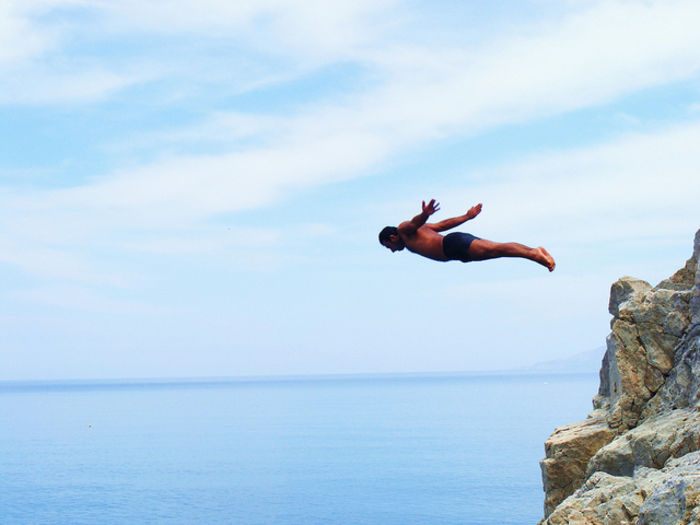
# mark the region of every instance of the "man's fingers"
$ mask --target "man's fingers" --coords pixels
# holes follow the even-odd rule
[[[436,202],[435,199],[431,199],[426,207],[425,201],[422,201],[422,206],[423,210],[428,210],[432,213],[433,213],[438,210],[439,210],[439,203]]]

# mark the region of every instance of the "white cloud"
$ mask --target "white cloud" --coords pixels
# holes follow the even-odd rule
[[[109,298],[102,292],[98,293],[89,288],[78,286],[56,285],[13,292],[11,296],[17,300],[50,307],[58,311],[69,310],[76,310],[88,312],[98,312],[113,315],[148,316],[160,314],[172,314],[174,310],[161,306],[154,306],[139,302],[120,299]]]
[[[153,64],[139,72],[126,70],[118,65],[102,63],[98,60],[68,55],[65,48],[79,32],[76,26],[61,20],[53,22],[41,18],[49,16],[56,9],[86,8],[90,3],[80,0],[26,0],[22,2],[4,2],[0,4],[0,104],[34,104],[81,103],[90,102],[107,96],[124,88],[154,78]]]
[[[137,280],[134,275],[117,268],[105,269],[104,261],[96,262],[95,256],[89,257],[77,246],[55,246],[38,243],[33,237],[21,238],[9,231],[0,237],[0,262],[10,264],[17,267],[30,274],[44,278],[96,284],[106,284],[119,287],[127,286]]]
[[[629,134],[598,145],[544,153],[519,159],[507,164],[497,164],[477,173],[466,171],[458,181],[442,182],[437,178],[430,186],[432,194],[416,197],[437,198],[443,207],[436,219],[459,215],[478,202],[484,202],[482,214],[461,229],[497,241],[514,241],[569,250],[610,250],[609,242],[645,244],[658,255],[665,249],[668,240],[685,242],[700,226],[700,209],[697,205],[700,185],[697,168],[700,163],[700,120],[649,132]],[[400,199],[384,203],[373,214],[398,222],[409,218],[419,211],[420,201]]]
[[[200,140],[227,133],[229,144],[239,138],[261,138],[253,146],[237,145],[222,155],[173,155],[134,169],[115,169],[82,185],[62,190],[32,191],[5,203],[7,230],[49,243],[46,232],[54,231],[53,242],[58,243],[63,231],[70,231],[84,242],[101,234],[142,229],[163,232],[163,249],[186,249],[166,233],[220,214],[266,206],[293,190],[364,176],[407,149],[444,136],[474,134],[491,127],[602,103],[628,92],[693,76],[700,66],[700,34],[696,27],[700,6],[695,2],[605,2],[529,30],[474,48],[418,47],[384,41],[366,17],[375,12],[370,3],[290,4],[269,0],[263,3],[233,3],[210,0],[206,5],[185,3],[172,10],[163,2],[85,3],[98,13],[114,13],[119,30],[201,34],[218,29],[217,38],[225,38],[234,29],[242,28],[236,35],[250,47],[266,35],[275,34],[271,46],[289,45],[299,57],[317,61],[316,48],[328,61],[349,57],[382,74],[362,94],[308,107],[295,116],[219,113],[196,126],[156,137],[159,145]],[[542,209],[524,211],[525,219],[544,221],[553,215],[579,221],[587,212],[587,201],[610,213],[621,199],[627,211],[637,203],[680,202],[684,207],[693,191],[675,192],[672,185],[657,184],[662,175],[685,183],[698,159],[694,147],[699,137],[696,124],[577,153],[567,153],[513,168],[507,186],[496,183],[482,187],[482,194],[501,208],[504,223],[514,219],[512,209],[522,209],[523,195],[536,199]],[[13,95],[30,101],[92,98],[138,81],[117,74],[107,65],[98,72],[67,72],[78,81],[35,82],[41,87],[21,93],[17,83]],[[548,196],[533,195],[534,180],[548,189]],[[267,28],[261,36],[251,36],[261,23]],[[60,2],[32,4],[46,10]],[[515,196],[503,198],[504,186]],[[391,9],[391,2],[376,9]],[[300,33],[300,44],[291,42]]]
[[[304,73],[320,65],[350,61],[363,66],[389,82],[382,89],[368,93],[368,101],[359,108],[391,116],[395,129],[424,130],[427,136],[453,126],[473,131],[488,125],[517,121],[538,114],[550,114],[609,100],[623,92],[685,78],[699,69],[700,39],[694,23],[700,15],[697,2],[606,2],[578,5],[575,12],[562,16],[560,9],[551,9],[556,15],[540,19],[536,25],[509,26],[509,34],[486,33],[478,46],[414,45],[411,27],[401,13],[409,8],[396,2],[289,2],[277,0],[234,2],[207,0],[203,2],[140,2],[125,0],[115,2],[51,0],[22,3],[22,7],[0,11],[0,27],[5,26],[3,46],[11,63],[42,55],[60,64],[65,44],[80,36],[98,44],[101,38],[130,40],[136,34],[145,34],[157,39],[164,35],[177,40],[162,41],[183,56],[163,66],[164,56],[144,56],[161,76],[195,70],[198,77],[211,77],[227,93]],[[73,72],[83,80],[72,85],[76,94],[50,97],[47,89],[46,100],[58,102],[126,86],[118,63],[136,58],[119,55],[104,59],[101,70],[88,62],[85,70]],[[36,21],[36,13],[46,15],[66,6],[89,14],[90,25],[68,19]],[[45,74],[50,88],[68,82],[57,73],[55,83]],[[291,59],[261,67],[261,63],[275,56]],[[39,86],[26,97],[33,102],[41,99]],[[483,31],[468,25],[460,31],[466,35]],[[209,46],[213,41],[223,45],[214,54]]]
[[[241,140],[248,144],[253,140],[257,144],[268,145],[291,133],[290,127],[293,123],[292,119],[270,115],[256,115],[237,112],[216,112],[200,122],[189,126],[170,128],[166,131],[146,132],[138,132],[110,144],[105,148],[112,151],[126,151],[136,149],[145,149],[158,148],[171,149],[188,146],[194,144],[212,144],[223,145],[233,149],[241,150]]]
[[[6,71],[4,78],[0,79],[0,104],[40,104],[73,103],[84,104],[105,98],[120,90],[151,78],[151,75],[139,74],[125,74],[112,71],[96,69],[84,70],[62,71],[48,70],[42,67],[33,67]]]
[[[528,244],[591,246],[610,241],[674,237],[683,232],[692,234],[700,224],[696,201],[700,186],[695,167],[700,163],[700,121],[644,134],[633,134],[601,145],[546,154],[495,167],[485,174],[465,174],[465,181],[456,187],[435,182],[431,188],[443,202],[442,215],[458,214],[477,201],[485,202],[484,213],[466,228],[497,241],[514,240]],[[294,231],[236,228],[232,230],[203,227],[200,222],[212,212],[257,205],[268,195],[246,194],[220,158],[210,166],[219,171],[200,173],[187,164],[172,163],[172,168],[182,179],[181,187],[171,188],[166,196],[159,191],[173,181],[165,178],[160,186],[149,176],[140,182],[148,186],[136,190],[139,180],[104,183],[90,187],[30,196],[23,201],[15,197],[6,211],[4,261],[21,266],[30,273],[72,280],[121,284],[117,273],[99,270],[80,256],[100,246],[135,253],[228,257],[238,252],[246,254],[235,262],[251,268],[293,260],[279,252],[271,259],[265,248],[284,238],[305,239],[337,232],[328,224],[292,225]],[[289,172],[297,176],[297,183],[323,176],[325,166],[333,164],[341,150],[321,150],[313,160],[271,159],[280,166],[274,173],[282,183]],[[418,208],[418,202],[388,202],[378,216],[406,219]],[[250,176],[256,166],[252,162],[244,176]],[[311,172],[300,173],[305,161]],[[204,189],[191,189],[199,183]]]
[[[251,250],[258,250],[278,242],[281,233],[272,230],[259,228],[238,228],[226,227],[213,231],[202,228],[189,233],[181,232],[176,238],[171,232],[146,234],[145,239],[120,242],[118,246],[127,250],[169,256],[193,255],[199,257],[221,256],[231,252],[237,248],[243,248]]]
[[[555,27],[543,27],[535,34],[519,35],[486,44],[477,50],[389,49],[379,52],[380,63],[394,72],[395,80],[378,93],[372,94],[378,121],[384,115],[393,114],[396,128],[411,130],[476,132],[488,126],[521,121],[527,118],[550,115],[607,101],[624,93],[651,86],[669,83],[696,74],[700,67],[700,35],[696,30],[694,21],[700,17],[700,6],[696,2],[625,4],[608,2],[564,19]]]
[[[14,8],[14,3],[2,2],[0,6],[0,69],[16,64],[41,53],[47,46],[50,39],[41,34],[32,27],[28,20],[16,12]]]
[[[280,137],[273,145],[216,156],[190,156],[171,159],[128,172],[118,172],[95,184],[51,195],[61,201],[138,209],[157,207],[159,213],[190,211],[202,215],[262,206],[281,196],[288,189],[331,182],[363,175],[380,162],[414,144],[454,133],[475,133],[487,127],[597,104],[632,90],[676,80],[695,74],[700,66],[700,34],[694,24],[700,14],[700,7],[695,2],[630,4],[604,3],[563,21],[561,26],[526,37],[520,36],[475,52],[445,53],[437,49],[420,51],[422,58],[397,58],[389,82],[364,94],[357,102],[311,108],[300,116],[283,119],[233,116],[247,132]],[[384,51],[374,57],[392,69]],[[178,130],[172,140],[182,140],[183,132]],[[223,115],[213,129],[221,129]]]
[[[650,235],[661,235],[673,231],[679,224],[700,226],[700,213],[696,205],[696,196],[700,194],[700,182],[696,167],[700,162],[700,152],[696,146],[700,140],[700,121],[643,134],[635,134],[601,145],[539,156],[515,165],[500,167],[493,177],[501,180],[471,189],[472,197],[477,190],[487,200],[495,201],[498,215],[503,217],[498,226],[534,224],[554,231],[562,227],[562,221],[569,221],[568,226],[574,228],[576,239],[625,237],[631,227],[637,235],[645,231]]]
[[[293,2],[278,0],[249,0],[234,2],[215,0],[206,0],[198,2],[180,2],[175,9],[170,1],[162,0],[144,2],[132,0],[99,4],[111,26],[131,31],[135,28],[148,32],[178,34],[196,34],[211,38],[223,38],[248,45],[274,54],[285,55],[292,54],[305,60],[317,61],[346,54],[355,47],[373,41],[375,34],[372,28],[381,24],[385,13],[395,2],[391,0],[371,1],[342,0],[331,2],[316,0]]]

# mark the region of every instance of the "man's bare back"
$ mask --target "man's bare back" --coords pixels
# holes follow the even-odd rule
[[[463,215],[434,223],[427,224],[428,217],[439,210],[439,205],[433,198],[428,204],[422,203],[422,212],[409,221],[402,222],[398,227],[385,227],[379,235],[380,243],[393,252],[406,248],[412,252],[437,261],[459,260],[465,262],[505,257],[518,257],[531,260],[548,268],[551,273],[555,267],[554,258],[542,247],[532,248],[516,243],[497,243],[476,237],[470,234],[454,233],[444,236],[439,233],[453,228],[477,216],[482,211],[482,204],[476,205]]]
[[[419,228],[411,234],[402,234],[401,225],[398,230],[400,236],[408,250],[428,258],[440,261],[448,261],[443,250],[443,236],[427,226],[423,226]]]

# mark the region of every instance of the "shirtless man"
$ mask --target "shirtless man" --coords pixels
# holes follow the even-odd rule
[[[463,215],[434,223],[426,223],[428,217],[439,210],[439,204],[433,198],[427,205],[423,200],[421,213],[409,221],[401,223],[398,227],[387,226],[379,234],[379,242],[393,252],[405,249],[431,259],[439,261],[459,260],[463,262],[476,261],[505,257],[518,257],[531,260],[548,268],[551,273],[555,267],[555,262],[551,255],[542,247],[532,248],[516,243],[497,243],[465,233],[454,232],[444,236],[439,233],[453,228],[476,217],[481,211],[482,203],[476,205]]]

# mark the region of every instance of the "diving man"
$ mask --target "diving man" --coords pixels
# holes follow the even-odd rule
[[[480,238],[468,233],[453,232],[444,236],[439,233],[451,229],[477,216],[482,210],[482,203],[473,207],[463,215],[434,223],[426,223],[427,219],[440,208],[433,198],[428,204],[422,202],[422,212],[408,221],[402,222],[398,227],[388,226],[379,233],[379,242],[393,252],[406,248],[412,252],[437,261],[459,260],[463,262],[478,261],[504,257],[517,257],[531,260],[546,267],[551,272],[555,267],[555,262],[551,255],[542,247],[533,248],[517,243],[498,243]]]

